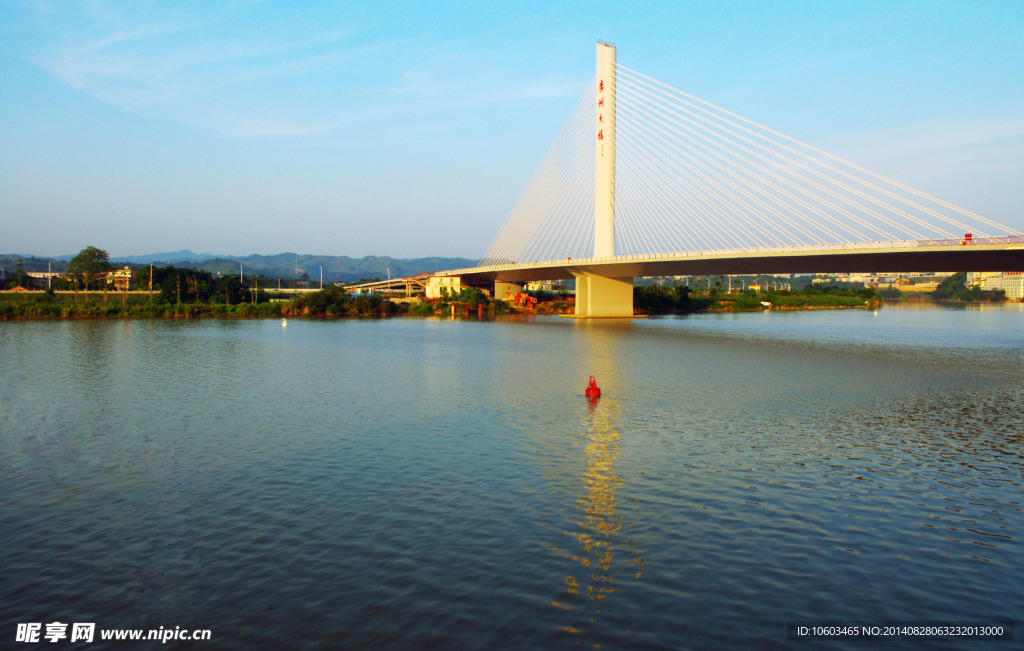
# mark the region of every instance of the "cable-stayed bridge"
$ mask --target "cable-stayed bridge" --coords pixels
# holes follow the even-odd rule
[[[837,272],[988,271],[1024,270],[1024,233],[921,192],[746,119],[616,63],[614,46],[598,43],[595,77],[477,267],[437,273],[468,285],[493,287],[494,283],[576,278],[576,316],[632,316],[632,279],[643,276]]]

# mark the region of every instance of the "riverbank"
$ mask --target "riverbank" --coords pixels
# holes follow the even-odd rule
[[[32,319],[36,320],[142,318],[299,318],[303,317],[334,318],[364,318],[397,316],[464,315],[493,316],[511,311],[503,302],[490,300],[479,290],[467,290],[452,299],[437,301],[395,301],[378,295],[366,294],[354,295],[337,288],[329,288],[290,299],[271,299],[261,292],[252,302],[197,301],[177,302],[162,295],[143,292],[92,292],[87,294],[35,292],[0,292],[0,320]]]
[[[97,293],[79,295],[27,294],[7,294],[0,296],[0,320],[35,319],[171,318],[185,318],[203,315],[227,317],[269,317],[280,316],[280,304],[275,302],[226,304],[222,303],[164,303],[149,295]]]
[[[510,313],[533,314],[572,314],[575,308],[574,301],[564,299],[542,301],[529,308],[519,307],[499,301],[491,301],[480,291],[470,290],[454,299],[439,301],[396,302],[376,295],[352,295],[339,289],[330,288],[287,300],[276,300],[263,297],[255,302],[172,302],[159,295],[145,292],[72,294],[51,293],[0,293],[0,320],[38,319],[187,318],[372,318],[376,317],[449,315],[462,316],[491,316]],[[872,290],[749,293],[712,296],[691,296],[687,293],[638,286],[634,296],[635,313],[647,315],[711,312],[750,312],[768,309],[782,311],[848,309],[879,309],[886,301]],[[960,301],[940,301],[924,297],[905,302],[923,303],[964,302]]]
[[[788,310],[839,309],[862,308],[874,309],[882,305],[882,299],[873,288],[814,287],[798,292],[784,290],[764,292],[721,293],[714,291],[695,296],[686,287],[676,286],[669,288],[653,285],[637,287],[634,292],[634,304],[639,312],[646,314],[708,312],[731,312],[758,311],[766,309]]]

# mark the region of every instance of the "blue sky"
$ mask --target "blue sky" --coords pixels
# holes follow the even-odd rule
[[[616,43],[620,64],[1016,229],[1024,226],[1024,2],[706,2],[293,2],[259,1],[189,2],[0,0],[0,251],[57,256],[95,244],[116,256],[182,249],[236,255],[290,251],[323,255],[480,256],[494,237],[594,73],[594,45],[600,39]]]

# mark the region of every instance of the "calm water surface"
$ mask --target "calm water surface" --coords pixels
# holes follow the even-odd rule
[[[828,645],[787,640],[786,623],[801,620],[1021,620],[1024,607],[1024,313],[1019,305],[986,310],[887,307],[881,310],[716,315],[625,321],[581,321],[547,318],[489,322],[403,319],[364,321],[263,320],[0,322],[0,647],[13,646],[17,622],[95,622],[98,628],[207,628],[214,636],[203,648],[271,647],[618,648],[821,648]],[[595,405],[581,395],[592,372],[605,393]]]

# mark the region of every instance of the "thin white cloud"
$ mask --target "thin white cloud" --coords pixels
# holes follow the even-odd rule
[[[426,42],[408,37],[382,39],[377,32],[371,35],[372,20],[355,19],[347,23],[302,26],[260,23],[260,31],[234,26],[240,6],[192,14],[160,5],[149,6],[144,17],[135,6],[94,2],[78,11],[43,6],[36,16],[48,37],[30,58],[70,87],[123,111],[186,124],[232,137],[328,133],[352,128],[354,124],[425,111],[440,112],[469,107],[577,96],[586,83],[558,78],[516,79],[517,72],[465,54],[457,42]]]
[[[566,80],[562,78],[543,78],[533,80],[518,82],[509,90],[504,89],[491,95],[491,101],[505,101],[511,96],[527,101],[564,98],[568,97],[577,98],[585,91],[590,80]]]
[[[297,73],[313,74],[318,69],[338,68],[344,60],[343,39],[361,30],[342,26],[325,26],[322,30],[298,34],[240,31],[229,23],[233,16],[222,13],[219,17],[167,14],[137,19],[111,5],[96,3],[84,6],[81,14],[72,17],[43,5],[36,18],[46,25],[47,39],[29,58],[72,88],[122,110],[185,123],[230,134],[290,134],[322,131],[315,118],[303,113],[301,96],[290,100],[301,109],[289,112],[289,99],[264,82],[269,79],[287,80]],[[274,124],[261,115],[281,114],[281,123]],[[261,126],[239,128],[238,124]]]
[[[589,80],[569,80],[559,77],[518,80],[492,79],[486,84],[467,88],[464,84],[453,78],[446,80],[434,74],[430,74],[420,71],[405,71],[403,83],[386,90],[386,94],[400,96],[405,95],[418,96],[424,98],[438,98],[443,104],[455,106],[475,106],[507,103],[511,101],[524,102],[571,97],[578,97],[585,90]]]
[[[917,124],[881,131],[834,139],[820,145],[822,149],[922,191],[1004,224],[1012,231],[1024,229],[1024,218],[1017,195],[1018,180],[1024,177],[1024,115],[1014,115],[971,124]]]
[[[328,127],[305,124],[290,124],[284,120],[262,119],[255,116],[245,116],[232,119],[226,119],[223,124],[218,125],[218,131],[226,135],[237,137],[295,136],[314,135],[321,134],[329,131]]]
[[[834,152],[842,151],[844,156],[853,160],[876,160],[918,158],[945,151],[995,146],[1024,138],[1024,115],[1016,115],[974,124],[918,125],[909,125],[899,128],[832,139],[826,144],[826,148]],[[1018,149],[1020,164],[1024,166],[1024,149]]]

